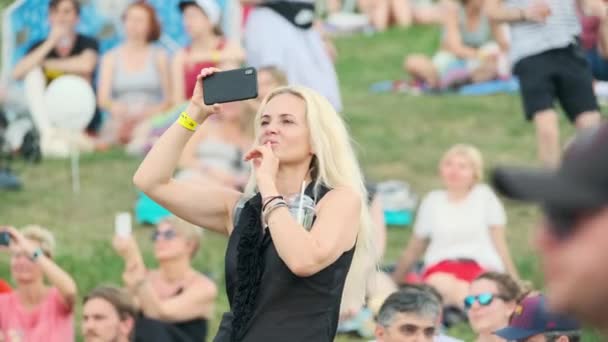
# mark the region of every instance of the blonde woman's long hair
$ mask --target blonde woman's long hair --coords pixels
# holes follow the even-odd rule
[[[367,200],[367,192],[361,170],[346,126],[342,118],[325,98],[310,89],[299,86],[288,86],[275,89],[263,100],[254,120],[256,138],[259,137],[261,117],[268,102],[273,98],[282,94],[290,94],[302,99],[305,104],[306,119],[309,128],[311,145],[315,155],[311,166],[313,181],[317,190],[321,184],[329,188],[347,187],[354,190],[360,196],[361,208],[355,254],[346,281],[343,294],[341,307],[348,309],[358,309],[364,304],[366,287],[370,279],[371,272],[376,264],[376,254],[374,250],[372,227]],[[251,196],[257,192],[256,176],[252,173],[245,191],[246,195]]]

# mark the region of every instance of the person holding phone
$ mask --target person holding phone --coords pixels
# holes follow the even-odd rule
[[[205,340],[207,333],[207,322],[212,317],[217,291],[214,282],[194,269],[191,262],[196,255],[200,246],[201,233],[200,229],[176,217],[171,216],[160,222],[153,233],[154,255],[159,269],[148,269],[144,263],[137,243],[133,237],[127,233],[127,229],[117,227],[113,244],[114,248],[123,259],[125,263],[123,278],[126,287],[139,305],[140,313],[136,320],[134,336],[136,341],[156,342],[175,341],[192,342]],[[116,219],[118,223],[124,219]]]
[[[10,237],[8,249],[11,254],[10,265],[11,275],[15,282],[16,286],[13,292],[0,294],[0,336],[6,342],[27,341],[68,342],[75,341],[73,319],[74,306],[77,296],[77,286],[73,278],[64,270],[53,261],[55,242],[53,235],[47,230],[38,226],[28,226],[20,230],[10,227],[0,228],[0,232],[8,233]],[[51,285],[45,284],[45,277]]]
[[[363,178],[344,123],[328,101],[313,90],[302,87],[284,87],[273,90],[264,100],[254,120],[255,146],[245,155],[245,159],[252,162],[253,171],[244,193],[216,184],[198,186],[172,178],[181,152],[197,127],[211,115],[221,111],[221,104],[208,105],[204,103],[203,80],[218,72],[217,68],[202,69],[190,103],[179,120],[165,132],[145,158],[133,178],[135,185],[156,201],[177,215],[192,223],[229,237],[226,255],[226,288],[231,310],[224,315],[214,341],[334,341],[341,303],[363,302],[368,265],[374,258],[371,227]],[[285,198],[303,191],[314,200],[314,222],[308,230],[289,211]]]

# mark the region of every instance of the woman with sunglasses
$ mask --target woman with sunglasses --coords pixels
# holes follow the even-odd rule
[[[73,321],[74,304],[77,299],[77,286],[74,280],[69,274],[53,261],[55,241],[51,232],[39,226],[31,225],[20,230],[10,227],[0,227],[0,234],[9,234],[9,246],[0,246],[0,250],[5,249],[11,253],[10,264],[11,275],[16,285],[12,292],[0,295],[0,341],[33,341],[66,342],[75,341]],[[45,284],[45,278],[49,284]]]
[[[137,320],[135,330],[135,341],[204,341],[207,334],[207,322],[212,317],[214,304],[217,294],[216,286],[211,280],[193,268],[191,262],[198,250],[202,230],[176,217],[169,217],[158,224],[152,235],[155,258],[158,264],[158,269],[147,269],[135,240],[131,237],[115,236],[113,244],[115,249],[125,262],[123,277],[126,286],[139,305],[141,315]]]
[[[464,304],[468,316],[469,322],[473,330],[478,336],[475,342],[502,342],[506,340],[494,335],[494,332],[509,325],[509,319],[513,313],[519,300],[524,297],[527,292],[519,285],[517,281],[507,274],[494,272],[486,272],[477,277],[471,284],[469,288],[468,295],[465,297]]]
[[[302,341],[328,342],[334,339],[341,307],[357,307],[363,301],[370,262],[374,262],[373,242],[370,233],[371,227],[363,178],[343,120],[326,98],[307,88],[292,86],[275,89],[266,96],[254,120],[255,146],[244,157],[251,162],[253,171],[244,193],[216,184],[196,185],[172,178],[181,152],[196,128],[212,114],[221,112],[221,105],[208,106],[203,103],[203,80],[218,69],[202,69],[190,105],[179,120],[157,141],[140,166],[134,177],[134,183],[150,197],[173,212],[196,225],[229,236],[226,257],[226,287],[231,311],[224,315],[215,341]],[[304,207],[304,201],[291,201],[292,195],[300,195],[302,191],[311,201]]]

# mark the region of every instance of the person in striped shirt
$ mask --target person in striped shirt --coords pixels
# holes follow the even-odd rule
[[[488,17],[495,22],[508,23],[511,31],[511,45],[510,56],[514,74],[519,77],[523,102],[526,118],[535,123],[539,158],[544,165],[554,167],[559,164],[560,154],[558,116],[553,106],[555,100],[558,100],[571,122],[580,130],[598,125],[600,118],[597,101],[593,92],[591,71],[580,44],[581,27],[577,13],[578,4],[585,14],[603,18],[608,15],[605,3],[601,0],[487,0],[486,7]]]

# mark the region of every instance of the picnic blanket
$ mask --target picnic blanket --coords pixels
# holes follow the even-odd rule
[[[386,80],[373,83],[368,90],[374,93],[384,93],[388,92],[399,93],[403,93],[413,95],[427,95],[450,94],[454,94],[466,96],[473,96],[490,95],[504,93],[517,93],[519,90],[519,81],[514,77],[502,80],[494,80],[480,83],[463,85],[453,88],[438,90],[429,88],[424,85],[409,82],[406,80]]]

